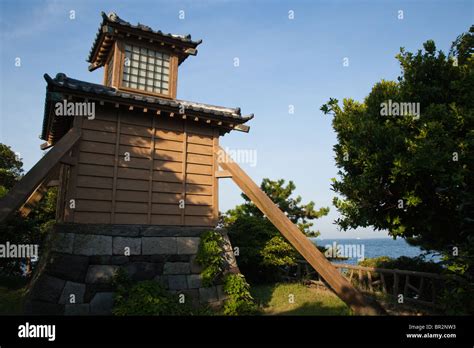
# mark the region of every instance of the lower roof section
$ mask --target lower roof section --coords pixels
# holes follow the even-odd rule
[[[72,127],[72,117],[58,116],[55,111],[55,106],[59,102],[63,102],[67,100],[83,100],[89,102],[98,102],[102,105],[109,103],[115,107],[126,107],[130,110],[141,109],[152,117],[159,115],[192,119],[206,126],[219,128],[221,135],[233,130],[248,132],[250,127],[243,124],[253,118],[253,114],[243,117],[239,108],[230,108],[182,100],[170,99],[120,91],[115,88],[70,78],[59,72],[54,79],[47,74],[43,75],[48,85],[45,103],[45,108],[41,138],[46,141],[45,147],[53,145]]]

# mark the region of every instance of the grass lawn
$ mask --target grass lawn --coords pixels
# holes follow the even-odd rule
[[[23,311],[23,304],[26,288],[25,290],[26,281],[21,278],[12,278],[0,277],[0,284],[2,284],[0,287],[0,315],[21,315]]]
[[[344,302],[343,302],[334,294],[328,290],[311,286],[311,287],[298,283],[276,283],[278,284],[258,285],[251,286],[251,291],[252,295],[260,307],[264,315],[312,315],[316,316],[333,315],[351,315],[351,311]]]
[[[14,290],[4,287],[0,287],[0,315],[22,315],[22,308],[25,289],[23,288]]]

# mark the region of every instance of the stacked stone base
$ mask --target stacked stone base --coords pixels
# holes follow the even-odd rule
[[[111,282],[114,274],[121,268],[135,281],[154,280],[161,283],[168,291],[184,294],[184,300],[195,306],[206,304],[218,308],[225,299],[221,285],[203,287],[201,279],[201,268],[195,261],[201,234],[210,230],[207,228],[150,226],[146,225],[104,225],[82,224],[57,224],[53,230],[45,252],[40,254],[41,262],[31,283],[25,310],[27,314],[50,315],[110,315],[113,306],[114,288]],[[226,232],[219,230],[224,235],[226,255],[227,272],[239,272]]]

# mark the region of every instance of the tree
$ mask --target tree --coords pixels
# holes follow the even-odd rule
[[[336,99],[332,99],[320,109],[326,114],[334,114],[333,127],[337,134],[338,143],[334,147],[339,178],[333,180],[332,189],[342,197],[334,199],[334,204],[343,216],[336,221],[344,230],[361,226],[372,226],[377,230],[387,230],[392,237],[399,236],[426,249],[441,251],[450,263],[464,265],[462,273],[472,276],[474,249],[474,175],[473,171],[474,157],[474,25],[468,33],[462,35],[454,42],[449,57],[436,49],[435,43],[431,40],[424,43],[424,49],[414,53],[407,52],[402,48],[397,58],[401,64],[402,73],[397,82],[382,81],[376,84],[362,104],[346,98],[341,108]],[[387,116],[387,105],[391,105],[391,116]]]
[[[295,249],[282,237],[280,233],[246,195],[242,194],[245,202],[228,211],[222,218],[224,227],[228,230],[232,245],[239,248],[238,262],[241,270],[250,281],[259,282],[273,280],[279,277],[279,268],[286,266],[293,265],[299,256]],[[312,221],[329,213],[329,208],[322,208],[315,211],[315,205],[312,201],[306,204],[302,204],[302,198],[299,196],[292,198],[296,185],[290,180],[287,185],[283,179],[275,181],[264,178],[260,187],[270,198],[288,217],[292,222],[296,224],[305,235],[315,237],[319,235],[318,231],[310,230],[313,225]]]
[[[55,217],[57,190],[54,188],[50,188],[36,207],[30,213],[26,218],[22,216],[17,212],[0,224],[0,244],[6,245],[7,241],[11,244],[37,244],[41,247],[45,236],[51,226],[55,221]],[[0,143],[0,198],[4,196],[21,178],[23,172],[22,168],[23,164],[17,157],[10,147]],[[0,258],[0,274],[11,276],[22,276],[31,274],[32,267],[31,260],[18,259],[14,258]]]
[[[4,196],[15,184],[21,177],[23,171],[22,169],[23,163],[18,158],[16,154],[12,151],[10,147],[4,144],[0,143],[0,198]]]

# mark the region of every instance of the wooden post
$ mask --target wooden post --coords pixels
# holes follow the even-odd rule
[[[383,273],[380,273],[381,280],[382,284],[382,288],[384,293],[387,293],[387,289],[385,281],[385,278]]]
[[[324,279],[344,302],[349,305],[356,314],[363,315],[373,315],[386,314],[382,307],[376,302],[370,302],[346,280],[307,237],[288,218],[273,202],[231,158],[220,146],[214,149],[216,153],[220,166],[231,173],[233,180],[240,188],[267,217],[281,233]]]
[[[367,271],[368,284],[369,288],[370,291],[373,292],[372,279],[371,272],[369,271]]]
[[[420,280],[420,284],[418,290],[419,297],[421,300],[423,291],[424,283],[424,277],[421,277]]]
[[[393,296],[397,297],[398,295],[398,282],[399,280],[398,275],[395,271],[394,275],[393,290]]]

